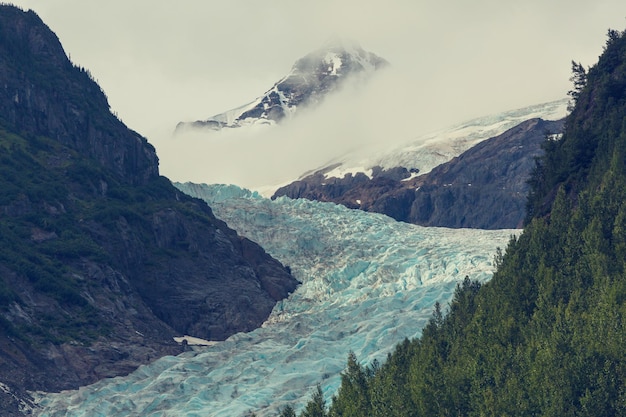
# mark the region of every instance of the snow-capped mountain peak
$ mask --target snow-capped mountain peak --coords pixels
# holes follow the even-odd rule
[[[332,37],[319,49],[312,52],[297,60],[292,67],[290,72],[261,96],[251,102],[239,107],[213,116],[207,119],[193,122],[180,122],[176,130],[191,128],[207,128],[215,130],[259,124],[274,124],[295,114],[298,107],[319,104],[327,94],[337,90],[346,80],[356,74],[367,75],[388,65],[387,61],[371,52],[366,51],[356,42],[338,37]]]

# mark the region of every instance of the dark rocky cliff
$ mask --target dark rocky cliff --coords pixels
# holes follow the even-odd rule
[[[449,162],[436,167],[421,181],[416,184],[419,188],[415,193],[415,198],[407,218],[408,222],[429,226],[466,227],[488,229],[521,228],[526,214],[526,204],[529,187],[527,182],[535,165],[535,159],[543,153],[541,145],[546,139],[546,135],[560,133],[563,127],[563,121],[546,121],[539,119],[532,119],[521,124],[496,137],[480,143]]]
[[[492,229],[521,227],[525,216],[525,209],[529,178],[537,157],[542,153],[541,146],[547,134],[561,132],[563,123],[533,119],[522,123],[500,135],[482,142],[452,160],[437,167],[427,174],[408,180],[410,173],[401,167],[386,171],[375,169],[371,179],[363,174],[349,175],[343,178],[325,178],[324,172],[318,172],[277,190],[274,197],[284,196],[334,202],[353,208],[386,214],[398,220],[426,226],[459,227]]]
[[[158,161],[153,147],[140,135],[131,131],[110,113],[107,98],[99,87],[91,78],[87,70],[77,68],[68,60],[56,35],[32,12],[26,13],[4,6],[0,28],[0,53],[3,59],[0,63],[0,116],[8,126],[19,129],[19,133],[27,133],[45,136],[56,140],[107,166],[131,183],[139,184],[158,176]]]
[[[74,388],[107,377],[125,374],[161,356],[182,351],[172,338],[187,334],[206,339],[221,340],[237,332],[253,330],[266,319],[276,302],[294,290],[299,283],[258,245],[240,236],[212,214],[206,203],[180,193],[166,178],[159,176],[156,153],[143,137],[127,128],[109,110],[106,97],[87,72],[70,64],[57,38],[34,13],[0,5],[0,189],[0,345],[0,410],[2,415],[17,415],[27,405],[27,390],[51,391]]]

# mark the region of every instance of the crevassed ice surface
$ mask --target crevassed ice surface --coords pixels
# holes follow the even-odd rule
[[[490,231],[462,229],[428,228],[397,222],[387,216],[348,209],[334,204],[282,198],[272,201],[233,186],[177,184],[184,191],[208,201],[216,214],[241,234],[258,242],[272,255],[289,267],[302,284],[289,298],[278,304],[263,327],[249,333],[235,335],[223,342],[175,357],[165,357],[126,376],[102,381],[76,391],[43,395],[40,399],[42,416],[244,416],[254,411],[258,416],[275,416],[287,403],[298,409],[308,401],[315,385],[320,383],[327,399],[337,391],[349,351],[353,351],[363,364],[381,360],[403,339],[417,337],[432,314],[436,300],[447,306],[457,283],[467,275],[473,279],[483,281],[491,278],[496,247],[504,248],[515,230]]]

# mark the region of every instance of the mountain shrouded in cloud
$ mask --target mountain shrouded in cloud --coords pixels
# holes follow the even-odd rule
[[[385,59],[365,50],[355,42],[334,35],[319,49],[310,53],[296,61],[289,74],[276,83],[273,87],[252,102],[206,119],[193,122],[182,122],[177,125],[177,131],[190,128],[205,128],[217,130],[227,127],[238,127],[255,124],[274,124],[295,114],[299,107],[319,104],[329,93],[334,92],[357,75],[364,76],[389,65]]]
[[[385,2],[345,0],[339,1],[324,0],[308,7],[288,0],[255,3],[190,1],[180,8],[170,3],[114,0],[96,5],[77,0],[63,0],[62,4],[41,0],[13,0],[15,4],[34,9],[57,33],[74,62],[89,69],[107,94],[112,108],[128,126],[147,137],[158,153],[161,173],[179,181],[234,183],[249,188],[290,181],[307,170],[315,168],[351,147],[374,142],[388,148],[390,141],[400,142],[476,117],[558,99],[567,92],[571,58],[585,65],[595,62],[606,28],[622,26],[626,3],[616,0],[600,0],[593,2],[544,2],[535,0],[507,7],[486,0],[469,5],[400,0]],[[357,97],[341,94],[347,102],[332,98],[313,111],[299,112],[286,129],[262,129],[280,137],[251,144],[245,137],[247,129],[225,129],[218,135],[188,140],[172,139],[172,131],[178,122],[201,120],[252,101],[286,75],[297,59],[321,46],[331,32],[357,39],[363,48],[385,58],[392,64],[388,70],[378,72]],[[290,147],[296,136],[301,145],[295,150]]]
[[[370,154],[368,159],[350,159],[350,154],[275,191],[274,197],[283,196],[333,202],[368,211],[383,213],[397,220],[428,226],[492,229],[521,227],[525,216],[525,205],[528,188],[527,181],[534,166],[535,158],[542,154],[542,146],[547,134],[558,134],[562,129],[562,121],[546,121],[536,116],[559,116],[561,110],[565,110],[565,99],[465,122],[447,131],[438,132],[430,141],[426,137],[385,154]]]

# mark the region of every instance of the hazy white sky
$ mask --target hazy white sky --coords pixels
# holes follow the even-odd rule
[[[234,182],[249,186],[279,179],[262,173],[279,170],[288,159],[293,172],[307,170],[329,155],[328,151],[309,159],[297,154],[315,155],[314,149],[346,142],[346,149],[363,141],[400,140],[468,118],[563,98],[570,86],[570,62],[573,58],[587,66],[594,64],[603,47],[607,28],[623,30],[626,26],[626,3],[622,0],[504,0],[448,1],[436,2],[420,0],[319,0],[313,3],[294,0],[231,0],[215,1],[107,0],[13,0],[19,7],[33,9],[58,36],[73,62],[89,69],[109,97],[110,104],[128,126],[146,136],[158,149],[162,173],[173,179],[203,182]],[[227,134],[211,139],[169,137],[177,122],[202,119],[254,100],[288,72],[294,60],[319,47],[332,34],[346,35],[360,42],[363,47],[387,59],[394,69],[375,81],[367,94],[338,98],[326,110],[274,135]],[[268,136],[274,136],[263,145],[258,142]]]

